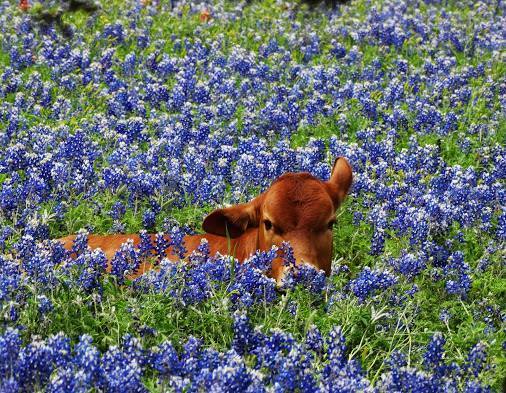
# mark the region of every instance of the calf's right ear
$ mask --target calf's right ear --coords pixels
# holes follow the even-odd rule
[[[218,209],[209,214],[204,220],[203,224],[203,228],[206,233],[208,233],[220,236],[228,236],[231,238],[235,238],[240,236],[249,228],[258,227],[259,223],[261,196],[260,196],[250,201],[251,202],[235,205],[227,208]]]
[[[352,169],[350,164],[346,158],[342,157],[338,157],[335,161],[329,181],[326,184],[328,192],[332,199],[336,208],[341,204],[350,190],[353,179]]]

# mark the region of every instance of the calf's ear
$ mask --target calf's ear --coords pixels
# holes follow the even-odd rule
[[[205,219],[202,226],[205,232],[220,236],[228,236],[231,238],[235,238],[241,236],[248,228],[257,227],[259,226],[260,207],[262,195],[250,201],[251,202],[235,205],[227,208],[218,209],[209,214]]]
[[[333,167],[330,179],[326,184],[328,192],[332,199],[336,208],[342,203],[349,191],[352,183],[353,177],[352,170],[351,166],[346,158],[342,157],[338,157],[335,161]]]

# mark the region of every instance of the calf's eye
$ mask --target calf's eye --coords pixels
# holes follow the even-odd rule
[[[272,229],[272,222],[268,220],[264,220],[265,229],[268,230]]]
[[[333,229],[335,222],[336,221],[330,221],[328,224],[328,229],[331,230]]]

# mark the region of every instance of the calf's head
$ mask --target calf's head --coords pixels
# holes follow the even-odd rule
[[[340,157],[335,161],[329,181],[324,182],[307,173],[287,173],[276,179],[266,191],[249,202],[214,211],[204,219],[203,228],[207,233],[234,238],[240,237],[251,228],[255,228],[256,248],[262,250],[268,250],[274,245],[279,246],[284,241],[290,242],[297,264],[305,263],[330,273],[332,254],[332,229],[335,222],[335,212],[346,196],[352,183],[352,169],[346,158]],[[278,258],[273,263],[271,275],[279,281],[283,274],[282,258]]]

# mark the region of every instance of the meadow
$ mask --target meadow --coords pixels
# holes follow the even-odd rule
[[[36,16],[59,5],[57,0],[30,1],[25,11],[14,0],[0,2],[0,392],[358,392],[485,392],[506,389],[506,5],[503,1],[356,0],[331,8],[275,0],[190,2],[170,1],[102,0],[98,12],[67,12],[58,24]],[[201,231],[202,218],[217,207],[249,200],[286,171],[306,171],[327,180],[335,157],[347,156],[355,172],[351,193],[337,214],[332,275],[295,265],[288,244],[282,244],[291,271],[280,290],[265,274],[277,251],[259,252],[241,265],[232,256],[210,255],[206,243],[179,264],[164,259],[160,251],[169,245],[159,235],[155,249],[145,241],[138,250],[126,243],[113,258],[113,272],[105,274],[105,254],[87,248],[87,233],[166,233],[175,251],[183,254],[182,235]],[[152,255],[159,268],[133,281],[124,279],[144,257]],[[73,258],[53,239],[78,232]]]

